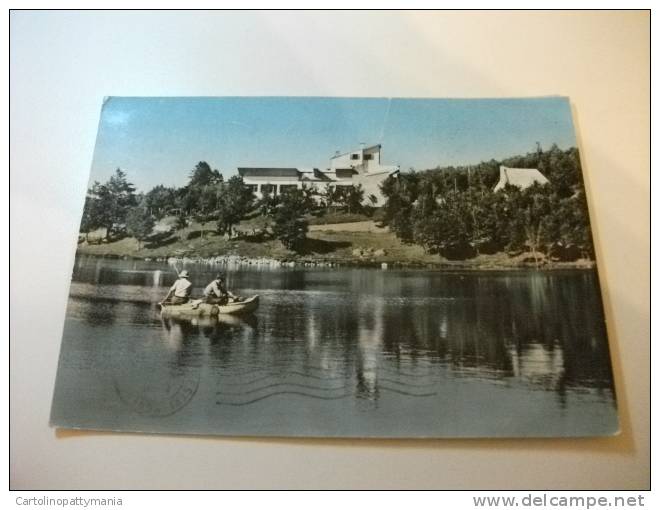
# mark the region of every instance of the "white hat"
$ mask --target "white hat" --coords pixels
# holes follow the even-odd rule
[[[186,270],[182,270],[179,274],[179,278],[188,278],[188,271]]]

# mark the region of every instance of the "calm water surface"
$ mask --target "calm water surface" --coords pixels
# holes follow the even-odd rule
[[[615,433],[618,424],[608,348],[596,272],[589,271],[541,272],[477,272],[455,273],[361,269],[245,269],[228,271],[229,288],[243,295],[260,294],[262,303],[254,316],[184,321],[161,317],[157,304],[175,279],[175,271],[165,263],[78,258],[75,264],[52,411],[53,425],[110,430],[243,435],[363,436],[576,436]],[[187,266],[198,293],[218,269],[212,266]]]

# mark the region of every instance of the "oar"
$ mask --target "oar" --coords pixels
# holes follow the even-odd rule
[[[169,299],[171,292],[171,290],[170,290],[164,299],[160,302],[158,304],[162,307],[165,302]],[[175,268],[177,278],[178,278],[181,271],[179,270],[177,266],[177,262],[175,260],[174,265],[174,270]]]
[[[174,263],[174,268],[177,274],[177,278],[180,272],[181,272],[178,267],[177,264],[176,260]]]
[[[171,294],[171,289],[167,294],[163,300],[158,303],[161,307],[162,308],[163,306],[169,298]]]

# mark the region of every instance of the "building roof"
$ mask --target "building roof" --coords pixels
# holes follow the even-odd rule
[[[314,168],[314,177],[319,180],[328,181],[333,180],[326,174],[329,172],[324,172],[319,170],[318,168]]]
[[[379,152],[381,148],[381,144],[377,144],[369,147],[365,147],[363,150],[364,153],[374,153]]]
[[[257,167],[239,167],[238,170],[239,174],[243,177],[255,177],[259,176],[268,177],[293,177],[297,178],[301,175],[297,168],[279,168]]]
[[[524,189],[530,186],[536,182],[540,184],[545,184],[550,181],[537,169],[531,168],[511,168],[504,166],[500,166],[500,179],[493,191],[498,191],[503,188],[508,184]]]
[[[353,153],[362,151],[363,152],[367,152],[371,153],[376,152],[381,149],[381,144],[378,144],[367,147],[361,147],[347,152],[341,153],[336,154],[331,157],[331,160],[334,159]]]
[[[367,177],[372,176],[376,176],[384,174],[394,175],[400,173],[400,166],[395,166],[389,165],[391,166],[383,166],[380,170],[374,171],[370,171],[363,174],[362,175]]]

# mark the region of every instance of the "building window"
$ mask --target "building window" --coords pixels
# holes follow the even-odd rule
[[[340,179],[349,179],[356,173],[354,169],[350,168],[346,169],[336,169],[336,177]]]
[[[365,154],[363,158],[365,160],[373,160],[373,154]]]
[[[287,184],[289,185],[283,185],[285,184],[281,185],[280,186],[280,191],[281,193],[284,192],[297,189],[298,187],[298,186],[294,184],[293,185]]]
[[[360,159],[360,155],[356,153],[355,154],[351,154],[351,160],[358,160]]]
[[[275,192],[275,185],[269,184],[262,184],[261,187],[261,191],[262,195],[267,195],[271,194]]]
[[[246,184],[247,188],[251,190],[254,193],[258,191],[258,185],[256,184]]]

